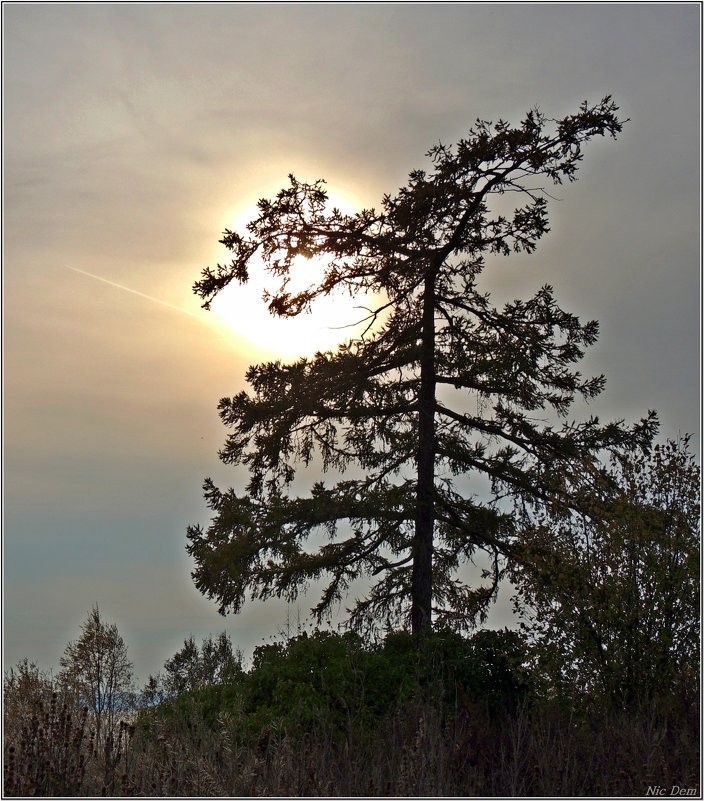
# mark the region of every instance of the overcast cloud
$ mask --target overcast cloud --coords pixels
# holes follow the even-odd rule
[[[585,360],[584,372],[607,373],[607,389],[591,410],[603,417],[637,418],[653,407],[661,413],[663,436],[699,431],[699,14],[699,4],[469,5],[4,4],[4,642],[6,667],[24,656],[52,666],[94,602],[121,628],[140,677],[157,670],[191,632],[197,637],[226,628],[244,650],[277,632],[287,611],[274,603],[225,620],[192,588],[184,549],[187,524],[208,519],[199,486],[206,475],[233,486],[243,476],[218,464],[216,453],[224,438],[215,409],[219,398],[243,388],[246,365],[260,358],[252,344],[200,310],[190,288],[202,268],[224,257],[217,239],[258,197],[276,192],[291,171],[304,179],[327,178],[330,189],[370,207],[399,187],[435,141],[455,142],[477,118],[516,120],[536,103],[551,117],[572,112],[582,100],[612,94],[628,121],[621,138],[588,147],[578,184],[561,188],[551,211],[552,230],[535,255],[489,263],[485,283],[502,299],[524,296],[549,281],[564,308],[601,323],[601,339]],[[190,315],[77,272],[70,266],[182,309]]]

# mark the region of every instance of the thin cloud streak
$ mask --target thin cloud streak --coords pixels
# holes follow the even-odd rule
[[[67,269],[77,272],[127,292],[131,293],[140,297],[165,306],[171,309],[193,317],[204,323],[208,322],[198,314],[160,299],[141,292],[84,270],[67,265]]]

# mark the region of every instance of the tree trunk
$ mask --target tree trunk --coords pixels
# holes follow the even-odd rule
[[[421,347],[417,466],[417,504],[414,539],[412,548],[413,560],[411,591],[412,604],[411,619],[413,633],[419,635],[430,631],[432,626],[432,571],[434,516],[434,472],[435,450],[434,410],[435,402],[435,323],[434,319],[435,269],[432,263],[427,269],[424,286]]]

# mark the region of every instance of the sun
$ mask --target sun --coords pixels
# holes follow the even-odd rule
[[[339,344],[361,333],[366,325],[362,320],[368,315],[368,297],[355,298],[342,291],[332,293],[313,302],[309,311],[292,318],[281,318],[271,314],[263,297],[265,290],[271,291],[276,288],[276,281],[266,272],[263,263],[254,261],[251,265],[249,281],[244,285],[234,282],[220,292],[212,302],[211,309],[223,324],[249,343],[253,350],[270,357],[284,357],[309,356],[318,351],[336,349]],[[321,260],[296,257],[291,273],[290,290],[295,292],[318,283],[323,277],[325,265]]]
[[[250,262],[249,279],[245,285],[234,281],[217,295],[211,305],[211,310],[222,325],[246,341],[257,357],[286,359],[312,355],[317,351],[335,350],[342,343],[362,333],[367,326],[368,309],[378,305],[378,299],[371,295],[352,296],[344,290],[339,290],[313,301],[309,312],[304,312],[293,318],[281,318],[271,314],[263,297],[265,291],[273,292],[278,288],[277,279],[268,273],[262,260],[255,256]],[[296,292],[317,285],[323,277],[326,263],[322,258],[307,259],[299,256],[294,260],[290,276],[289,291]],[[233,218],[236,224],[234,230],[244,230],[245,224],[258,213],[254,205],[230,216],[230,228]],[[330,196],[329,207],[335,206],[346,213],[352,212],[356,206],[345,198]]]

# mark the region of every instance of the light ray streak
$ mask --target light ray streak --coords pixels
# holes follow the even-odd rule
[[[199,314],[141,292],[84,270],[67,265],[67,269],[77,272],[122,290],[167,307],[171,309],[193,317],[203,322],[208,322],[208,320]]]

